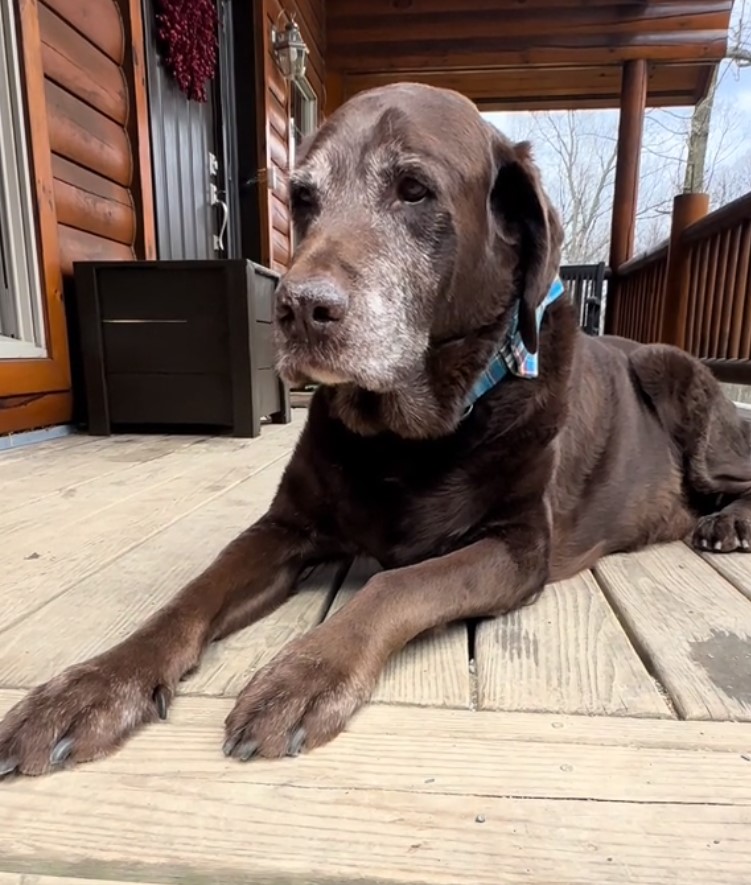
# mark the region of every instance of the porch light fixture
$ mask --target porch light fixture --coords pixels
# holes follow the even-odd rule
[[[304,77],[307,63],[308,49],[297,24],[292,17],[283,30],[279,30],[277,26],[272,28],[272,46],[275,59],[283,77],[289,81],[299,81]]]

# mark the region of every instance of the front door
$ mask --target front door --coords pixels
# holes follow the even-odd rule
[[[218,0],[218,16],[219,70],[209,90],[207,102],[192,101],[180,90],[163,65],[157,49],[155,0],[143,0],[148,62],[148,86],[151,122],[152,159],[158,250],[159,259],[205,259],[237,257],[236,246],[238,235],[230,181],[230,147],[226,133],[233,111],[228,81],[232,65],[231,0]]]

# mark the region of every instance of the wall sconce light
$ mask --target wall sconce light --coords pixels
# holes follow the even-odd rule
[[[275,59],[283,77],[290,81],[299,81],[304,77],[307,63],[308,48],[304,41],[300,30],[293,18],[288,23],[282,31],[276,27],[272,27],[272,46]]]

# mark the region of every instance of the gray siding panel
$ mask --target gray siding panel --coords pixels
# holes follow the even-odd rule
[[[213,150],[213,111],[211,99],[205,103],[191,102],[179,89],[163,68],[157,52],[153,0],[144,0],[151,124],[153,175],[158,248],[159,259],[209,259],[217,257],[213,249],[214,210],[210,205],[209,152]]]

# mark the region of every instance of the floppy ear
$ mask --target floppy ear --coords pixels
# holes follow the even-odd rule
[[[491,210],[503,228],[513,230],[518,239],[517,289],[519,300],[519,330],[525,347],[534,354],[538,348],[538,337],[536,319],[536,309],[543,300],[558,272],[563,236],[563,230],[557,214],[543,190],[538,169],[532,159],[529,142],[512,145],[497,134],[494,146],[496,172],[490,198]]]

